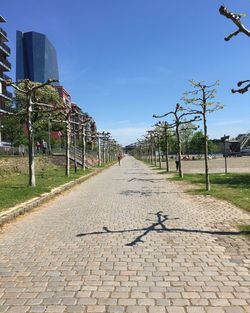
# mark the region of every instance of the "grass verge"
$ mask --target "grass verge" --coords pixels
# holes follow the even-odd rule
[[[239,173],[241,174],[233,173],[228,174],[210,174],[211,190],[209,192],[205,190],[205,174],[185,174],[182,180],[195,184],[198,188],[191,191],[193,192],[206,195],[210,195],[216,197],[220,199],[226,200],[245,210],[250,211],[250,174],[246,173]],[[177,175],[171,179],[177,180],[181,180]]]
[[[5,210],[18,204],[40,195],[44,193],[49,192],[54,188],[76,179],[82,176],[89,174],[93,170],[89,169],[84,170],[86,171],[78,170],[76,174],[73,170],[70,174],[70,177],[65,176],[65,169],[60,167],[52,168],[48,167],[46,170],[36,173],[36,187],[28,187],[28,175],[23,173],[19,174],[15,174],[5,177],[0,182],[0,212]]]
[[[205,190],[204,184],[205,184],[205,174],[185,174],[183,178],[184,181],[187,181],[197,186],[197,188],[191,190],[191,192],[197,194],[210,195],[215,197],[221,199],[228,201],[241,208],[250,212],[250,174],[246,173],[231,173],[227,174],[210,174],[211,189],[209,192]],[[250,225],[238,225],[239,229],[245,231],[250,231]],[[170,179],[181,181],[179,180],[183,180],[176,175]]]

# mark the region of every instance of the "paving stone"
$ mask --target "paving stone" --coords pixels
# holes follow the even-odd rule
[[[187,187],[176,182],[166,180],[165,176],[159,175],[144,164],[127,156],[120,167],[116,165],[62,195],[38,209],[7,225],[1,230],[0,255],[0,313],[11,312],[23,313],[42,312],[85,313],[89,312],[122,313],[196,313],[233,313],[250,312],[250,275],[249,271],[250,259],[249,242],[244,237],[236,235],[230,236],[226,232],[237,232],[235,225],[242,223],[250,223],[250,215],[225,202],[208,197],[198,196],[184,193]]]
[[[148,312],[151,313],[166,313],[166,311],[165,307],[155,306],[153,307],[149,307]]]
[[[87,313],[89,312],[92,313],[96,312],[97,313],[103,313],[103,312],[105,313],[106,311],[106,310],[105,306],[101,305],[88,305],[87,308]]]
[[[126,311],[128,313],[136,313],[134,312],[139,313],[147,313],[147,307],[143,306],[127,306]]]
[[[197,306],[195,307],[188,307],[186,308],[187,312],[188,313],[206,313],[204,308],[202,307]]]

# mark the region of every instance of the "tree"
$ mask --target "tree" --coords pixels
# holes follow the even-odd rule
[[[166,172],[169,172],[169,159],[168,161],[169,155],[169,148],[171,140],[173,136],[173,134],[170,130],[169,128],[169,124],[165,121],[166,122],[161,121],[163,122],[159,122],[155,125],[159,128],[159,130],[162,134],[162,136],[160,136],[160,147],[163,152],[164,152],[166,161]]]
[[[225,41],[229,41],[232,37],[236,36],[240,33],[242,33],[249,37],[250,37],[250,30],[249,30],[242,24],[241,19],[241,18],[246,16],[246,14],[242,13],[233,13],[228,10],[223,4],[219,9],[220,14],[231,20],[237,27],[238,29],[230,34],[224,38]],[[234,93],[239,93],[243,94],[243,93],[247,92],[250,87],[250,80],[246,80],[242,81],[239,81],[237,84],[238,87],[241,87],[243,84],[248,83],[246,86],[238,89],[232,89],[231,92]]]
[[[191,153],[200,154],[204,154],[204,135],[202,131],[199,131],[195,132],[191,140],[190,141],[190,147]]]
[[[197,113],[191,112],[187,112],[187,110],[184,110],[182,106],[181,105],[177,103],[174,111],[167,112],[167,113],[160,116],[154,115],[152,116],[156,118],[161,118],[166,116],[173,115],[174,117],[173,123],[169,124],[168,129],[174,128],[175,129],[177,140],[177,150],[179,162],[178,168],[180,177],[183,177],[182,165],[181,158],[182,151],[181,146],[181,140],[180,136],[181,126],[183,131],[184,130],[183,125],[187,125],[188,124],[199,120],[199,116],[195,116],[189,120],[186,119],[186,116],[193,115]]]
[[[184,93],[184,97],[182,99],[186,104],[191,105],[199,108],[196,109],[189,108],[189,112],[194,114],[198,114],[202,117],[203,123],[204,145],[205,168],[206,190],[210,190],[209,172],[208,163],[208,141],[207,118],[207,113],[212,113],[218,110],[223,108],[223,105],[217,102],[217,103],[213,101],[216,95],[216,91],[215,87],[220,83],[217,81],[211,85],[206,85],[201,82],[196,82],[192,80],[190,82],[194,90],[190,91]]]
[[[23,115],[25,118],[28,135],[29,147],[29,186],[33,187],[36,185],[35,176],[34,148],[34,129],[33,124],[35,120],[39,120],[39,117],[43,116],[44,114],[56,109],[56,104],[49,101],[55,98],[49,96],[52,94],[46,91],[46,97],[43,98],[40,93],[42,88],[56,81],[51,79],[44,83],[43,84],[31,82],[30,80],[26,79],[17,84],[14,83],[10,80],[6,80],[5,82],[7,86],[12,86],[16,91],[16,96],[18,105],[20,105],[18,115]],[[48,103],[42,103],[43,100],[48,101]]]
[[[180,137],[182,144],[183,149],[183,153],[189,155],[190,151],[190,142],[194,134],[194,132],[197,128],[195,124],[193,123],[188,122],[188,123],[180,127]]]
[[[28,144],[27,136],[25,134],[23,125],[24,123],[23,117],[13,114],[9,114],[11,115],[4,115],[1,119],[1,125],[3,128],[2,132],[4,136],[8,141],[12,143],[13,146],[18,146],[21,144]]]

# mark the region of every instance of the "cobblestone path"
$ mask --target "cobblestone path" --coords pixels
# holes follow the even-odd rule
[[[231,313],[250,312],[250,260],[249,241],[238,233],[234,225],[239,222],[249,220],[249,215],[232,206],[213,199],[187,195],[175,183],[166,181],[164,177],[130,157],[125,157],[120,167],[116,165],[31,213],[4,227],[0,235],[0,312],[68,312],[76,313],[99,312],[118,313],[123,312],[142,313],[218,313],[222,312]]]

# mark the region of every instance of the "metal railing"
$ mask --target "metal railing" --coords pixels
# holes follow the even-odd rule
[[[7,32],[0,27],[0,32],[6,39],[7,37]]]
[[[11,63],[6,60],[2,58],[0,60],[0,65],[2,63],[4,66],[5,67],[8,69],[11,69]]]
[[[9,55],[11,53],[11,49],[4,43],[2,43],[4,42],[0,43],[0,47],[2,47]]]

